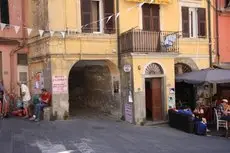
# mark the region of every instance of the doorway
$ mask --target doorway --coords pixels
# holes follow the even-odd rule
[[[163,109],[162,88],[162,78],[146,78],[145,81],[146,106],[146,120],[153,121],[162,121],[163,119]]]

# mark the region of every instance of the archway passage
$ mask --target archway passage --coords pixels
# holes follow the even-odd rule
[[[78,62],[74,65],[70,71],[69,76],[69,104],[70,116],[92,116],[105,114],[108,115],[116,115],[120,113],[120,106],[119,77],[119,72],[115,64],[109,61],[105,60],[83,60]]]

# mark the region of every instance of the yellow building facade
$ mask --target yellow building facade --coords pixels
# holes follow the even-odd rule
[[[59,119],[63,119],[66,114],[75,114],[75,108],[81,105],[93,108],[98,108],[102,111],[111,113],[119,117],[124,116],[127,121],[134,123],[139,124],[146,120],[148,106],[156,112],[152,116],[152,121],[162,120],[166,120],[167,108],[174,107],[175,95],[172,90],[175,90],[175,73],[182,73],[182,71],[200,69],[209,67],[208,16],[207,4],[205,0],[163,0],[153,1],[149,0],[144,3],[140,0],[57,0],[53,1],[47,0],[43,0],[38,2],[33,1],[29,1],[30,21],[29,25],[34,29],[44,29],[41,36],[38,32],[32,31],[31,38],[28,43],[29,51],[31,89],[34,89],[34,84],[38,80],[34,79],[36,74],[42,74],[43,86],[52,92],[52,114]],[[155,97],[154,106],[147,102],[147,85],[156,91],[150,95]],[[182,7],[186,7],[187,16],[182,25]],[[197,13],[198,8],[204,8],[205,16],[199,17]],[[197,37],[200,32],[204,37]],[[183,36],[183,30],[188,33]],[[206,27],[200,30],[198,27]],[[192,24],[188,24],[191,20]],[[199,22],[199,26],[195,24]],[[190,16],[194,13],[193,17]]]
[[[175,107],[175,78],[177,74],[210,67],[209,58],[208,13],[208,5],[206,0],[184,0],[146,1],[150,4],[141,3],[145,1],[138,0],[123,0],[119,2],[120,14],[121,50],[121,65],[131,65],[132,69],[130,78],[126,73],[121,71],[122,75],[132,79],[132,91],[130,95],[128,93],[124,101],[128,101],[128,96],[132,96],[131,104],[127,103],[128,108],[132,109],[131,114],[134,116],[129,121],[140,124],[147,120],[154,121],[158,121],[167,120],[167,109]],[[213,30],[212,32],[211,39],[213,42]],[[211,31],[213,26],[211,20]],[[125,107],[123,112],[126,112]],[[130,10],[133,6],[135,7]]]

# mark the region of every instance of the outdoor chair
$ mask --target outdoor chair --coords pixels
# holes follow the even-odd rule
[[[219,131],[219,128],[222,127],[226,129],[227,131],[228,129],[228,122],[224,120],[220,120],[220,116],[218,114],[216,109],[214,109],[215,113],[215,118],[217,127],[217,131]]]

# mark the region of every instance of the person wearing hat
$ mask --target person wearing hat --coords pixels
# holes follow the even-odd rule
[[[218,113],[220,115],[220,119],[222,120],[226,120],[226,121],[230,122],[230,115],[228,115],[228,109],[229,105],[228,104],[228,100],[226,99],[222,99],[222,103],[217,107]]]
[[[44,107],[50,106],[49,105],[51,98],[51,94],[45,89],[40,90],[42,91],[42,92],[39,99],[39,103],[35,105],[35,112],[33,116],[33,117],[30,118],[31,121],[40,121],[40,117],[42,110],[43,112]]]

